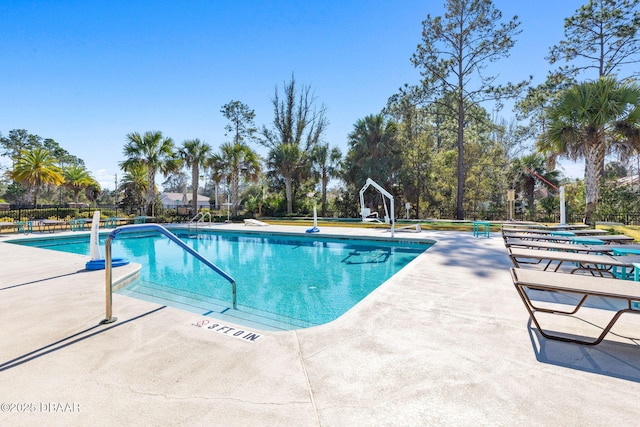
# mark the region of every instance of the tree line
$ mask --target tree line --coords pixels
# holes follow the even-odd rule
[[[86,200],[95,201],[101,193],[100,185],[86,168],[83,160],[71,154],[52,139],[30,134],[25,129],[15,129],[10,131],[6,137],[0,136],[0,146],[3,150],[0,154],[10,160],[11,165],[5,175],[9,182],[5,181],[1,187],[5,190],[0,195],[5,200],[16,203],[25,203],[30,194],[33,205],[37,207],[38,197],[42,189],[48,190],[49,198],[54,198],[53,191],[58,187],[67,191],[72,195],[75,202],[79,202],[80,194],[84,189]],[[62,200],[62,190],[59,195]]]

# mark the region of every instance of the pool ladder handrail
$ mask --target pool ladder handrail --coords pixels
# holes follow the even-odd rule
[[[212,219],[211,213],[208,211],[204,212],[199,212],[190,220],[188,224],[188,229],[190,233],[192,224],[195,225],[196,234],[198,230],[198,225],[202,222],[208,217],[209,219],[209,226],[211,225]]]
[[[209,267],[225,279],[230,282],[232,290],[232,303],[233,309],[237,309],[237,301],[236,282],[232,277],[187,245],[174,234],[159,224],[137,224],[135,225],[127,225],[119,227],[111,231],[106,240],[105,245],[105,283],[106,305],[106,318],[100,323],[105,324],[114,322],[118,319],[112,316],[112,296],[113,292],[112,273],[112,258],[111,243],[119,234],[124,233],[147,231],[157,231],[164,235]]]

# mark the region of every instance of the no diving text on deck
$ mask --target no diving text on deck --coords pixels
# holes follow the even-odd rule
[[[214,331],[222,334],[240,339],[247,342],[255,342],[262,338],[260,334],[250,331],[236,328],[219,323],[213,323],[207,319],[203,319],[191,324],[194,326],[205,329]]]

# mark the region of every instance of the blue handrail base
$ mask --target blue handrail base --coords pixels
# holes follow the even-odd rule
[[[106,259],[99,259],[97,260],[92,260],[88,261],[85,265],[86,270],[101,270],[106,268]],[[112,258],[112,267],[115,267],[127,265],[131,262],[126,258]]]

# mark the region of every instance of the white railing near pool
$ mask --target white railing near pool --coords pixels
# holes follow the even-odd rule
[[[211,213],[207,211],[205,212],[200,212],[189,221],[188,226],[188,231],[191,232],[191,228],[194,224],[196,235],[198,231],[198,225],[202,222],[208,217],[209,219],[209,226],[211,226],[212,218]]]
[[[109,234],[105,244],[105,271],[106,317],[101,323],[105,324],[114,322],[118,319],[112,316],[112,295],[113,291],[112,274],[112,264],[111,243],[119,234],[124,233],[147,231],[157,231],[164,235],[195,257],[224,278],[231,283],[232,291],[232,303],[233,309],[237,309],[236,299],[237,295],[236,290],[236,282],[232,277],[187,245],[175,235],[164,227],[158,224],[140,224],[136,225],[129,225],[116,228]]]

